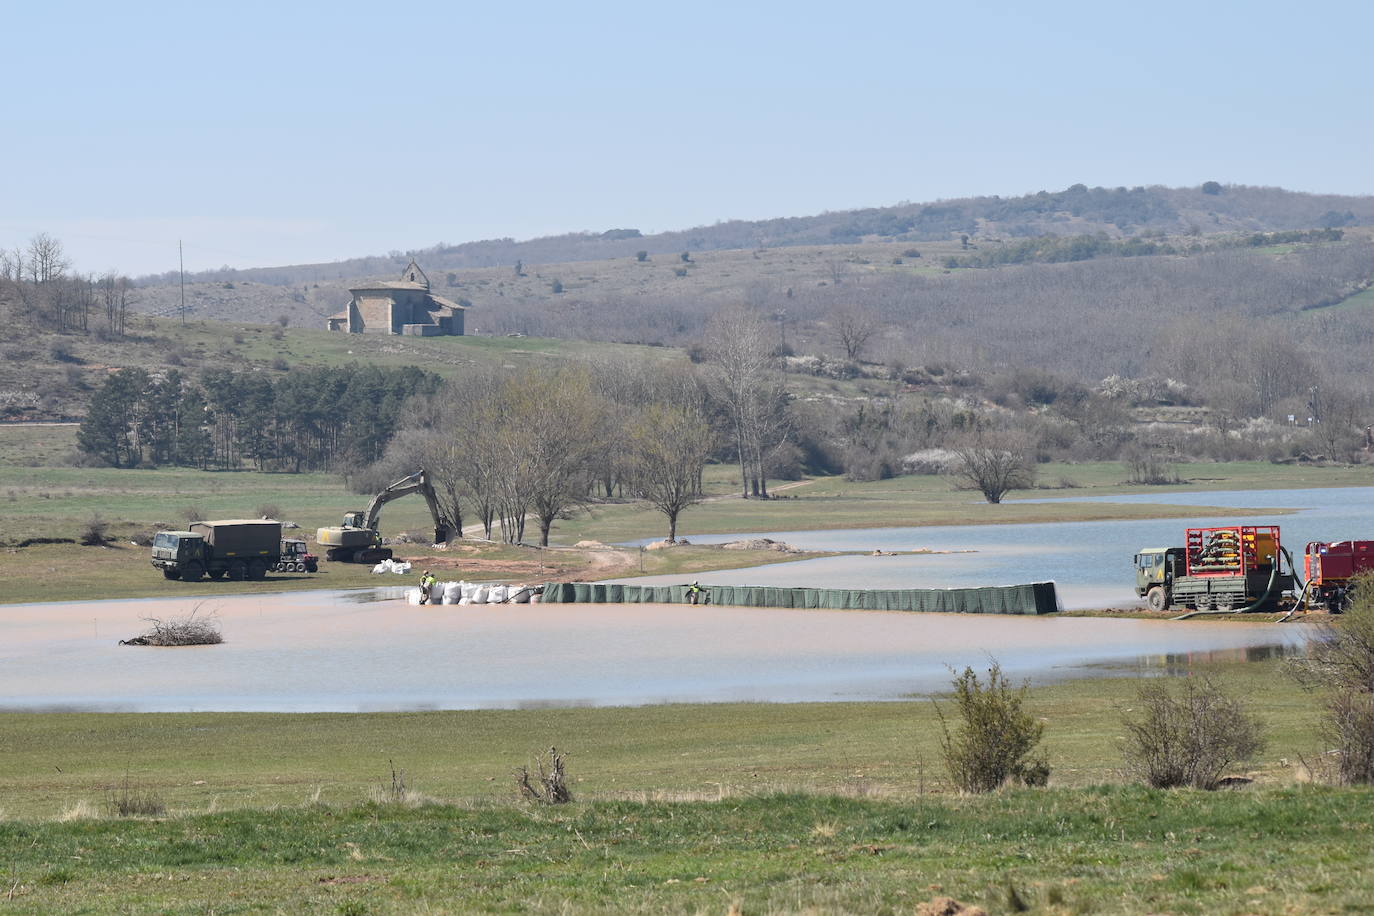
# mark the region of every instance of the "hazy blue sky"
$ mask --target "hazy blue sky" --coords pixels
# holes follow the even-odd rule
[[[176,240],[184,239],[187,269],[298,263],[496,237],[635,227],[649,233],[736,218],[761,218],[979,194],[1011,195],[1071,185],[1195,185],[1207,180],[1350,194],[1374,193],[1369,51],[1374,6],[1367,2],[939,3],[374,3],[85,3],[0,0],[0,20],[7,35],[0,61],[0,244],[11,248],[43,230],[60,238],[79,269],[140,273],[176,269]]]

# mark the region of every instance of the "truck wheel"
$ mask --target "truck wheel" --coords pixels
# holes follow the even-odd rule
[[[226,569],[222,568],[218,568],[209,571],[208,575],[213,580],[219,580],[224,578],[226,574]]]
[[[262,561],[258,560],[250,562],[247,572],[248,578],[255,580],[261,580],[265,578],[267,570],[267,564]]]
[[[174,568],[163,568],[162,573],[165,579],[170,580],[176,580],[180,578],[180,572]]]
[[[228,578],[234,581],[241,581],[247,578],[247,564],[240,560],[229,562],[227,570]]]
[[[191,562],[186,565],[182,573],[182,580],[188,582],[199,582],[204,573],[204,567],[198,562]]]
[[[1154,586],[1149,589],[1146,598],[1146,603],[1149,610],[1157,612],[1163,611],[1168,607],[1169,601],[1168,596],[1165,590],[1162,586]]]

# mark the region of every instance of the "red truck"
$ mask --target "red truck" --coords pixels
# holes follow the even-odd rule
[[[1326,606],[1332,613],[1344,610],[1354,578],[1362,573],[1374,571],[1374,540],[1345,540],[1333,542],[1308,542],[1304,554],[1304,575],[1308,582],[1310,602]]]

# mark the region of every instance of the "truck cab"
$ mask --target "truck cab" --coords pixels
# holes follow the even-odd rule
[[[151,564],[160,569],[166,579],[177,579],[181,577],[181,570],[192,561],[203,562],[204,552],[204,539],[201,534],[189,531],[161,531],[156,534],[153,541],[151,555]]]
[[[1185,552],[1183,548],[1146,548],[1137,553],[1134,558],[1136,573],[1135,594],[1147,598],[1147,606],[1152,610],[1161,611],[1169,607],[1172,587],[1176,576],[1182,573]]]

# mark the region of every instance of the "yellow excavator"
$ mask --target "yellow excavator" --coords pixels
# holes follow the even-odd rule
[[[381,508],[393,500],[414,493],[420,493],[426,500],[435,524],[434,543],[443,543],[448,540],[450,529],[441,512],[434,489],[422,469],[390,485],[374,496],[365,511],[346,513],[341,527],[320,527],[316,533],[316,541],[325,551],[326,558],[332,561],[363,563],[376,563],[393,556],[392,549],[383,546],[378,526]]]

